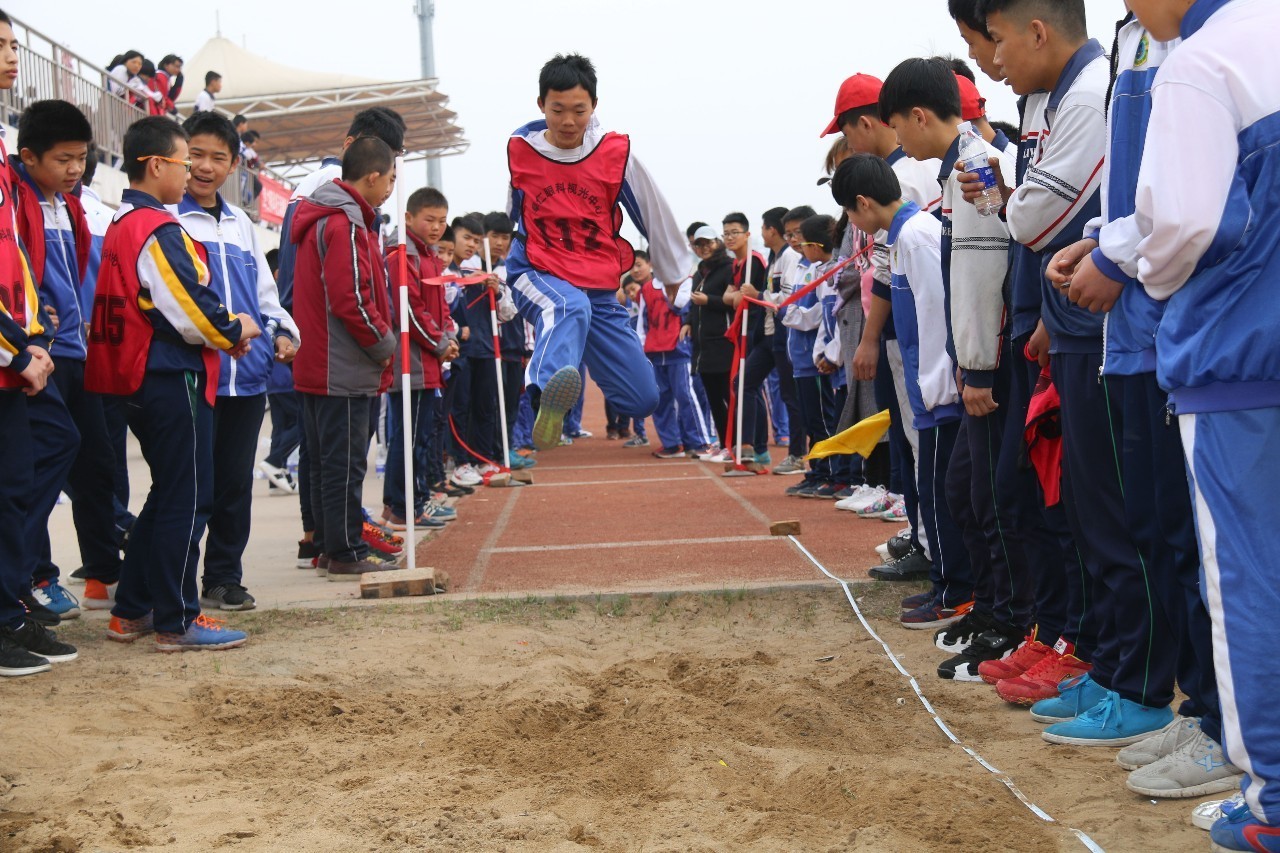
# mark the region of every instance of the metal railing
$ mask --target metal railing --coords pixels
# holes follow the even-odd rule
[[[63,47],[45,35],[14,19],[13,26],[19,41],[19,76],[14,89],[0,91],[0,114],[6,123],[16,127],[22,111],[30,104],[41,100],[60,99],[75,105],[89,119],[101,163],[118,168],[123,164],[123,137],[130,124],[148,115],[147,111],[108,91],[106,71]],[[221,192],[228,202],[244,209],[257,221],[258,216],[256,172],[242,166],[228,178]],[[294,183],[264,166],[262,172],[291,187]]]

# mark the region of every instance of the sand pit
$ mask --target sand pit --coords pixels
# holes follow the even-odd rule
[[[1192,802],[1154,804],[1127,792],[1111,752],[1048,747],[1027,715],[999,704],[988,687],[939,683],[931,638],[885,623],[880,627],[954,729],[1062,823],[1048,825],[1032,815],[994,778],[944,738],[832,586],[824,589],[576,600],[437,601],[366,608],[261,612],[234,619],[255,633],[251,645],[231,652],[167,656],[98,639],[104,623],[96,614],[64,630],[83,656],[48,675],[1,684],[7,732],[0,758],[0,850],[551,850],[1058,850],[1084,850],[1067,825],[1085,830],[1106,850],[1203,850],[1208,837],[1185,823]],[[870,612],[886,616],[903,589],[865,588]]]

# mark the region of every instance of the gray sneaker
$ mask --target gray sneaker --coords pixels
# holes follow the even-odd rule
[[[1243,773],[1227,760],[1220,745],[1204,734],[1197,724],[1194,729],[1194,736],[1182,744],[1170,754],[1129,774],[1126,785],[1132,791],[1150,797],[1177,798],[1197,797],[1238,789]]]
[[[637,435],[629,439],[623,443],[622,447],[644,447],[649,446],[650,443],[647,437]]]
[[[789,455],[772,468],[773,473],[778,475],[803,474],[805,469],[803,459]]]
[[[1178,748],[1193,738],[1200,731],[1198,719],[1176,716],[1166,727],[1146,738],[1120,750],[1116,757],[1116,761],[1122,768],[1132,771],[1151,764],[1171,754]]]
[[[393,563],[378,562],[373,560],[366,559],[352,562],[342,562],[330,560],[327,571],[327,577],[329,581],[350,581],[359,582],[362,574],[384,572],[401,568]]]

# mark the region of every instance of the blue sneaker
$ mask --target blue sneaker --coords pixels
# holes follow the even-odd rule
[[[433,501],[428,502],[422,514],[437,522],[450,522],[456,520],[458,516],[456,509],[438,504]]]
[[[1084,746],[1125,746],[1137,742],[1162,729],[1172,721],[1173,713],[1171,707],[1151,708],[1123,698],[1113,691],[1107,691],[1103,700],[1074,719],[1050,725],[1042,734],[1044,740],[1051,743]]]
[[[60,619],[65,620],[77,618],[81,614],[80,603],[77,598],[63,587],[57,580],[53,579],[39,583],[33,588],[32,592],[37,601],[45,607],[58,615]]]
[[[177,652],[191,650],[219,650],[241,646],[249,639],[245,632],[225,628],[224,622],[200,614],[184,633],[157,632],[156,637],[156,647],[159,652]]]
[[[537,459],[522,455],[514,451],[510,451],[508,459],[509,467],[513,470],[520,470],[530,468],[537,464]]]
[[[771,464],[771,458],[769,453],[766,451],[761,453],[755,453],[753,456],[754,463],[763,466],[767,466]]]
[[[1211,849],[1215,851],[1260,851],[1260,853],[1280,853],[1280,826],[1271,826],[1264,824],[1253,815],[1247,804],[1241,802],[1238,806],[1216,821],[1210,829]]]
[[[562,445],[562,436],[573,438],[588,435],[581,430],[575,435],[565,435],[564,430],[564,417],[576,404],[582,390],[582,378],[575,366],[565,366],[556,371],[541,390],[538,412],[532,432],[535,446],[538,450],[545,450]]]
[[[1107,692],[1086,673],[1066,680],[1059,685],[1059,696],[1039,700],[1031,706],[1031,716],[1034,721],[1046,723],[1057,723],[1073,719],[1101,702]]]

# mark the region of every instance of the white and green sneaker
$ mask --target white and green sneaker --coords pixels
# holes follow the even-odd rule
[[[538,413],[532,431],[535,449],[544,450],[560,446],[565,415],[577,402],[582,390],[582,378],[576,367],[566,366],[556,371],[541,390]]]

